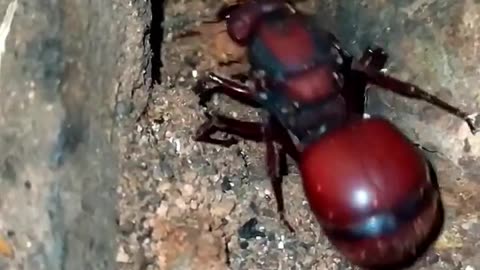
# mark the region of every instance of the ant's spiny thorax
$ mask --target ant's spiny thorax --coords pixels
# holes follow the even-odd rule
[[[258,101],[283,125],[300,145],[305,146],[316,140],[328,132],[341,126],[347,121],[347,113],[345,101],[339,93],[335,93],[329,97],[320,101],[307,104],[301,104],[292,100],[284,95],[279,94],[273,91],[258,92]]]

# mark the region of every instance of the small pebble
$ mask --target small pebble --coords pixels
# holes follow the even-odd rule
[[[174,177],[174,173],[169,163],[163,161],[158,164],[153,166],[152,177],[156,180],[162,181],[163,180],[170,179]]]
[[[193,199],[190,203],[190,207],[192,210],[196,210],[198,207],[198,202],[194,200]]]
[[[181,197],[179,197],[175,199],[175,204],[179,209],[183,210],[187,209],[187,206],[184,199]]]
[[[267,235],[263,232],[259,231],[256,227],[257,223],[258,225],[258,221],[256,218],[252,218],[249,220],[243,225],[238,229],[238,234],[240,238],[247,239],[252,239],[258,237],[264,237]]]
[[[134,108],[132,102],[126,101],[119,101],[116,106],[115,111],[118,117],[125,117],[129,115],[133,110]]]
[[[191,198],[194,193],[195,189],[194,188],[191,184],[187,184],[183,185],[181,192],[183,194],[181,195],[187,198]]]
[[[230,181],[229,177],[225,177],[227,176],[223,177],[221,185],[222,191],[225,192],[231,190],[233,186],[231,181]]]
[[[168,205],[165,203],[163,203],[157,208],[156,213],[158,217],[163,218],[167,216],[167,213],[169,209]]]
[[[210,210],[211,214],[218,217],[224,217],[231,213],[233,210],[236,204],[235,200],[231,199],[225,199],[213,205],[212,206]]]
[[[169,218],[173,218],[180,217],[182,215],[183,209],[181,209],[177,206],[172,206],[174,207],[169,208],[168,216]],[[186,205],[185,206],[186,208]]]
[[[135,225],[132,221],[128,220],[127,219],[124,223],[120,224],[119,228],[121,233],[126,235],[129,234],[134,231],[135,227]]]
[[[248,248],[249,245],[248,242],[244,241],[241,241],[239,245],[241,249],[244,249]]]
[[[183,178],[185,182],[190,183],[194,182],[194,181],[197,177],[197,173],[193,171],[189,171],[185,173],[184,172]]]
[[[130,258],[128,254],[127,254],[122,246],[120,246],[116,256],[116,261],[120,263],[128,263],[130,260]]]
[[[158,191],[162,193],[164,193],[168,191],[172,186],[172,184],[167,182],[165,183],[163,183],[158,186]]]
[[[32,186],[30,181],[26,180],[28,181],[25,181],[24,185],[27,190],[30,190]]]

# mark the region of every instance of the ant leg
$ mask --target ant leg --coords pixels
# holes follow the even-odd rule
[[[238,73],[231,75],[231,77],[232,79],[240,81],[242,83],[244,83],[248,81],[249,77],[249,75],[245,73]]]
[[[372,68],[373,69],[380,70],[384,68],[388,58],[388,56],[385,51],[381,48],[375,48],[367,47],[364,52],[362,56],[358,62],[361,66],[366,67]]]
[[[357,70],[345,71],[344,90],[344,97],[346,100],[348,109],[351,113],[360,115],[364,117],[369,117],[369,115],[365,112],[368,101],[368,88],[367,79],[364,73],[360,72]],[[357,65],[363,68],[368,67],[377,70],[381,70],[386,65],[387,55],[379,48],[373,49],[368,47],[358,61],[352,62],[353,66]]]
[[[233,135],[240,137],[244,139],[259,142],[263,141],[264,135],[264,128],[262,123],[256,122],[248,122],[239,120],[216,114],[212,115],[206,114],[208,120],[199,127],[193,139],[197,141],[229,147],[238,143],[238,139],[231,137]],[[217,139],[210,136],[217,132],[224,132],[231,136],[225,139]]]
[[[429,153],[439,153],[438,151],[429,149],[421,145],[420,143],[412,142],[414,146],[415,146],[421,150]]]
[[[448,103],[418,87],[414,85],[397,79],[387,75],[380,71],[370,66],[362,66],[358,65],[354,68],[364,73],[367,77],[368,82],[407,97],[422,100],[442,109],[449,113],[458,117],[466,122],[471,130],[472,134],[476,134],[480,129],[475,124],[478,113],[470,114]]]
[[[286,157],[287,153],[283,145],[277,148],[274,142],[276,141],[282,143],[282,138],[277,138],[276,133],[273,129],[270,122],[265,128],[264,123],[243,121],[220,115],[207,115],[208,119],[198,130],[194,140],[228,147],[238,143],[237,139],[231,137],[226,139],[215,139],[210,136],[219,131],[238,136],[248,140],[259,142],[265,141],[267,150],[266,159],[268,174],[271,180],[275,198],[277,203],[277,210],[280,216],[280,219],[292,233],[294,230],[285,217],[282,183],[283,177],[287,172],[287,168]]]
[[[282,186],[283,182],[283,176],[288,173],[286,158],[287,153],[283,145],[277,148],[274,142],[276,141],[282,143],[282,138],[277,136],[275,131],[272,128],[271,122],[265,127],[264,123],[243,121],[220,115],[207,115],[208,119],[198,130],[194,140],[228,147],[238,143],[238,140],[232,137],[225,139],[216,139],[211,137],[212,134],[219,131],[238,136],[248,140],[259,142],[264,141],[267,149],[266,158],[267,168],[269,177],[270,177],[280,219],[290,232],[296,232],[285,217],[285,211]]]
[[[388,57],[388,56],[383,49],[376,47],[378,48],[367,47],[358,62],[361,66],[375,69],[376,70],[381,70],[385,67]],[[368,86],[367,81],[363,73],[359,75],[362,79],[362,91],[358,94],[363,96],[363,113],[364,117],[370,117],[370,115],[365,112],[368,102]]]
[[[283,183],[283,176],[287,174],[286,152],[283,146],[277,147],[274,143],[274,131],[270,122],[266,128],[265,138],[266,148],[266,154],[267,172],[271,181],[275,199],[277,204],[277,212],[279,213],[280,219],[290,232],[295,232],[294,228],[289,223],[285,216],[285,211],[283,193],[282,185]]]
[[[252,93],[255,92],[247,86],[239,83],[233,80],[225,78],[213,73],[209,73],[208,75],[199,80],[192,90],[198,95],[200,99],[199,104],[206,107],[206,103],[212,98],[215,93],[219,93],[224,94],[240,102],[250,106],[257,108],[261,106],[256,101]],[[209,88],[205,85],[210,82],[211,83],[215,83],[217,86]]]

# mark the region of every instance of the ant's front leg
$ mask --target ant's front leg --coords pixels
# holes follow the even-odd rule
[[[354,68],[364,73],[367,77],[368,82],[401,95],[411,98],[422,100],[442,109],[451,114],[454,115],[463,120],[467,123],[472,133],[475,134],[480,131],[480,127],[476,126],[476,117],[478,113],[470,114],[452,105],[429,93],[415,85],[405,82],[385,74],[381,71],[369,65],[368,66],[356,65]]]
[[[388,58],[388,56],[385,51],[381,48],[377,47],[378,48],[367,47],[364,52],[360,59],[358,62],[359,65],[365,68],[369,68],[381,71],[385,66]]]
[[[209,74],[198,81],[192,90],[199,96],[200,100],[200,105],[205,106],[208,101],[210,101],[214,94],[218,93],[226,95],[233,99],[245,104],[256,108],[260,108],[260,104],[255,100],[254,94],[254,90],[249,87],[249,86],[241,84],[233,80],[225,78],[213,73],[209,73]],[[207,84],[210,83],[216,84],[216,86],[208,88]]]
[[[345,73],[346,77],[344,81],[344,97],[346,100],[349,111],[366,117],[366,108],[368,101],[368,80],[364,73],[358,71],[358,66],[362,69],[369,68],[377,70],[383,69],[386,63],[388,56],[381,48],[367,48],[359,60],[353,60],[351,66],[347,67],[352,69]]]
[[[258,142],[262,142],[265,136],[264,126],[263,123],[243,121],[217,114],[209,115],[211,114],[206,114],[208,119],[198,128],[193,140],[228,147],[238,143],[238,140],[231,135],[240,137],[243,139],[250,140]],[[222,132],[226,133],[231,137],[224,139],[217,139],[210,136],[217,132]]]
[[[279,215],[280,220],[286,227],[290,232],[295,232],[294,227],[290,224],[285,215],[285,210],[283,192],[283,176],[288,174],[287,156],[287,152],[284,147],[285,146],[275,144],[275,135],[276,131],[274,129],[273,123],[271,120],[267,125],[265,134],[266,152],[266,158],[267,172],[270,179],[274,194],[275,199],[277,204],[277,211]]]

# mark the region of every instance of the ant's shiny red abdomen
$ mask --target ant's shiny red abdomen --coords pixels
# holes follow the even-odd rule
[[[407,257],[412,255],[418,245],[425,241],[433,227],[438,214],[438,194],[431,180],[430,171],[426,160],[418,148],[413,145],[399,130],[386,120],[370,118],[353,121],[345,126],[327,134],[307,147],[300,157],[300,169],[306,196],[310,206],[330,240],[343,254],[356,264],[364,266],[399,263]]]

